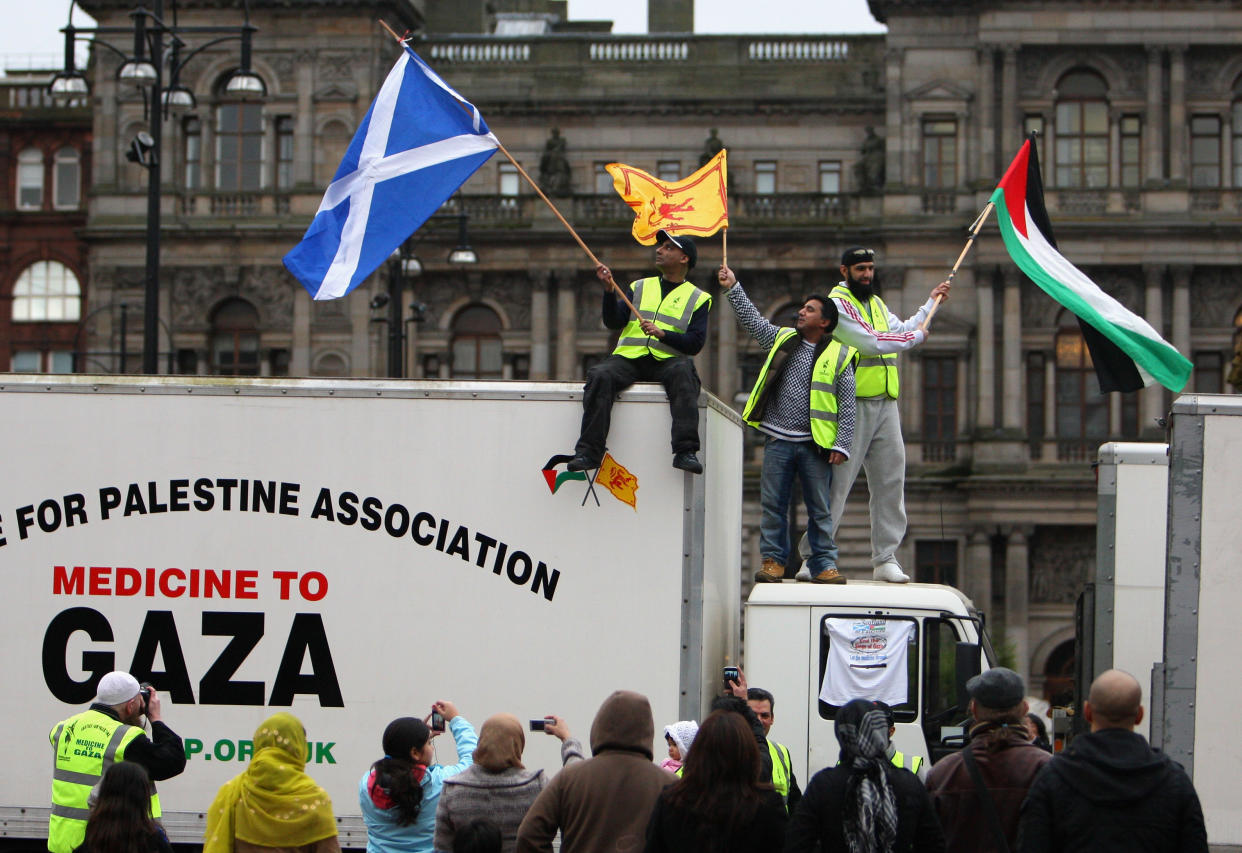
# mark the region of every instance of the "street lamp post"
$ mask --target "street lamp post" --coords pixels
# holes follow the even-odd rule
[[[147,220],[143,323],[143,373],[158,373],[158,354],[162,128],[164,108],[172,110],[194,106],[193,94],[179,83],[179,72],[193,56],[205,48],[233,39],[241,40],[241,65],[225,85],[225,93],[242,97],[266,94],[263,82],[251,69],[251,38],[256,29],[249,22],[248,1],[245,5],[245,23],[240,27],[180,27],[164,22],[164,0],[152,0],[152,9],[141,6],[130,12],[133,28],[115,27],[75,28],[72,24],[73,1],[70,7],[70,22],[62,31],[65,35],[64,69],[49,83],[49,93],[60,102],[89,94],[89,86],[75,65],[74,44],[79,33],[94,34],[94,42],[120,55],[123,61],[117,72],[118,81],[150,92],[146,102],[149,120],[149,133],[139,133],[126,157],[148,171]],[[182,59],[179,52],[185,45],[180,36],[187,34],[222,35],[196,48]],[[132,33],[134,41],[133,53],[127,54],[97,36],[103,35],[123,35]],[[169,87],[164,89],[165,38],[170,46]]]

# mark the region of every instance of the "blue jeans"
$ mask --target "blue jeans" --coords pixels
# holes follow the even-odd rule
[[[795,442],[768,436],[766,440],[760,486],[762,515],[760,529],[760,553],[763,558],[771,558],[784,566],[789,554],[788,512],[795,475],[800,479],[808,516],[807,531],[811,552],[805,566],[813,575],[837,565],[838,550],[833,538],[829,494],[833,471],[830,463],[819,455],[813,441]]]

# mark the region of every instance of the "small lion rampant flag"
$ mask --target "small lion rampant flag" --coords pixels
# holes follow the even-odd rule
[[[636,512],[636,493],[638,489],[638,479],[612,457],[610,453],[606,453],[600,467],[595,480],[596,484],[603,486],[619,500],[631,506]]]
[[[613,176],[615,189],[636,214],[631,233],[641,245],[654,245],[660,230],[676,235],[682,234],[694,237],[708,237],[723,227],[728,227],[726,150],[722,150],[689,178],[669,183],[663,182],[646,172],[628,165],[617,163],[607,164],[606,169]]]

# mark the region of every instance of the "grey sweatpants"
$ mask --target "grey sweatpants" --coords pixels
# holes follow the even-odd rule
[[[907,523],[904,501],[904,490],[906,463],[904,443],[901,432],[897,402],[886,397],[876,398],[859,398],[857,402],[855,428],[849,459],[834,468],[830,492],[830,505],[834,539],[841,522],[847,497],[861,469],[866,472],[870,496],[869,506],[871,523],[872,561],[873,567],[895,558],[895,552],[905,535]],[[799,552],[805,561],[809,555],[809,544],[805,533],[799,544]]]

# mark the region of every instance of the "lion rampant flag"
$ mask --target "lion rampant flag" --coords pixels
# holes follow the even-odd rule
[[[638,489],[638,479],[607,452],[600,466],[595,480],[596,484],[603,486],[619,500],[631,506],[636,512],[636,493]]]
[[[660,230],[676,235],[682,234],[694,237],[708,237],[723,227],[728,227],[726,150],[722,150],[694,174],[682,180],[669,183],[663,182],[643,170],[620,163],[607,164],[606,169],[613,176],[615,189],[636,214],[631,233],[641,245],[654,245]]]

